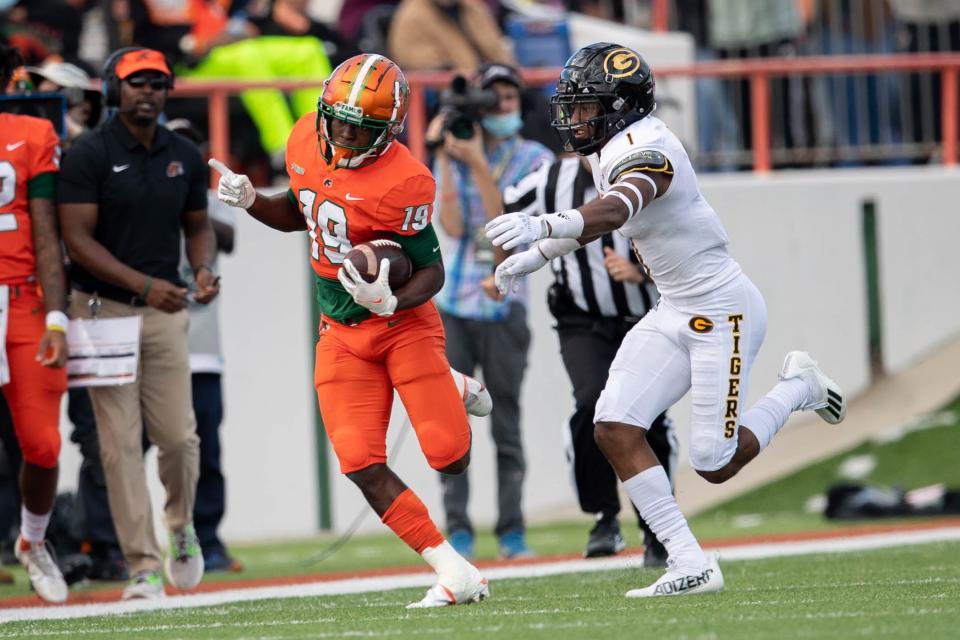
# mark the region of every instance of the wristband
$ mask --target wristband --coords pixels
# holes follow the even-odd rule
[[[152,276],[147,276],[143,291],[140,297],[144,300],[147,298],[152,287],[153,281]]]
[[[193,268],[194,278],[198,275],[201,270],[205,269],[213,273],[212,269],[209,265],[204,263],[197,266]]]
[[[584,226],[584,222],[582,214],[576,209],[572,209],[564,211],[540,216],[540,219],[545,228],[545,232],[542,237],[557,238],[579,238],[582,234]]]
[[[567,238],[550,238],[542,241],[538,243],[537,247],[540,252],[548,261],[567,254],[581,247],[579,240]]]
[[[66,333],[69,325],[69,320],[67,315],[63,311],[56,310],[50,311],[46,314],[46,329],[63,333]]]

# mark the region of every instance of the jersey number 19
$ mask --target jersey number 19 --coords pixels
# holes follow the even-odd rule
[[[314,207],[317,195],[313,190],[301,189],[298,193],[298,197],[311,239],[311,255],[315,260],[319,260],[321,245],[324,255],[331,264],[337,265],[342,263],[346,254],[353,248],[348,236],[347,221],[345,210],[337,204],[329,200],[322,201],[318,206]]]

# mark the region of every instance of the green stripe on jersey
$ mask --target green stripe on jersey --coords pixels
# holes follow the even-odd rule
[[[392,239],[400,244],[411,260],[415,271],[431,265],[441,259],[441,254],[439,250],[439,242],[434,229],[431,224],[415,235],[404,235],[394,234]]]
[[[28,181],[28,199],[40,198],[53,200],[55,198],[56,184],[56,173],[52,172],[47,172],[36,175]]]
[[[319,309],[322,314],[336,321],[344,323],[358,323],[371,317],[371,312],[354,301],[352,297],[343,287],[338,279],[330,279],[316,276],[316,292]]]

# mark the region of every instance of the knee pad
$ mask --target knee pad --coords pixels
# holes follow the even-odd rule
[[[41,468],[50,469],[57,466],[61,443],[60,435],[58,431],[48,431],[46,437],[35,437],[20,443],[22,454],[24,461]]]
[[[385,462],[385,456],[376,460],[370,447],[359,430],[347,428],[339,428],[336,432],[330,435],[331,444],[340,464],[341,473],[348,474],[362,469],[376,462]]]
[[[692,468],[697,471],[712,472],[724,467],[732,458],[736,451],[736,447],[731,448],[727,447],[717,450],[713,441],[698,441],[693,438],[689,444],[689,461]]]
[[[469,450],[470,444],[469,431],[466,432],[466,437],[451,429],[448,424],[433,421],[420,427],[418,434],[422,450],[430,466],[435,470],[444,468],[462,458]]]

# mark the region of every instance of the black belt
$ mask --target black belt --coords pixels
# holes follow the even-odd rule
[[[94,290],[90,290],[87,288],[74,282],[72,287],[84,293],[107,299],[127,305],[135,307],[147,307],[147,302],[141,296],[132,294],[127,295],[111,292],[102,292]]]

